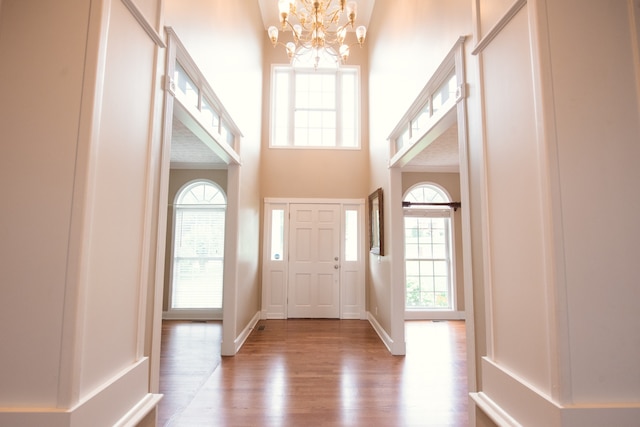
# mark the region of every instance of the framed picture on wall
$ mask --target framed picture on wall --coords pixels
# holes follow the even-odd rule
[[[369,203],[370,242],[370,252],[382,256],[384,255],[384,239],[383,202],[382,189],[379,188],[371,194],[368,199]]]

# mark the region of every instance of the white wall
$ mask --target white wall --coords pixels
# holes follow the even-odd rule
[[[1,224],[12,224],[2,235],[3,282],[2,291],[2,366],[0,370],[0,425],[112,425],[142,401],[150,404],[140,415],[151,409],[157,400],[148,393],[148,363],[143,356],[144,308],[146,303],[148,224],[152,217],[147,201],[150,196],[149,157],[157,141],[151,134],[157,92],[154,73],[157,45],[121,0],[88,3],[66,0],[51,6],[29,2],[4,0],[0,5],[0,51],[3,57],[2,84],[2,188],[8,197]],[[145,7],[152,20],[140,15],[152,34],[158,3],[147,1]]]
[[[640,318],[640,276],[636,268],[640,195],[636,188],[640,175],[636,160],[640,154],[638,28],[631,18],[640,16],[638,1],[603,2],[599,1],[521,1],[523,7],[510,16],[507,3],[498,14],[494,2],[477,1],[481,35],[488,35],[487,22],[497,22],[501,15],[509,18],[479,50],[483,77],[484,163],[486,169],[487,289],[488,356],[482,364],[483,388],[477,398],[480,406],[498,420],[495,407],[524,425],[573,426],[635,426],[640,418],[640,341],[636,339]]]
[[[236,313],[233,319],[225,318],[225,328],[229,328],[234,338],[238,337],[259,312],[260,296],[258,266],[259,261],[260,193],[261,118],[263,65],[262,47],[266,33],[263,29],[258,2],[233,2],[221,0],[198,0],[187,3],[175,0],[166,0],[165,5],[165,25],[172,27],[220,100],[243,134],[239,151],[242,166],[229,168],[227,195],[229,205],[238,205],[238,217],[227,217],[228,221],[236,221],[240,226],[232,246],[237,258],[237,268],[233,299],[226,293],[223,310],[228,310],[228,304],[233,305]],[[223,343],[223,352],[228,353],[233,343]]]
[[[640,324],[640,273],[637,269],[638,243],[640,239],[640,193],[637,188],[640,176],[637,160],[640,156],[640,95],[638,88],[640,80],[638,21],[635,30],[631,25],[632,7],[639,18],[640,5],[637,1],[619,2],[613,5],[592,1],[587,8],[578,1],[565,4],[548,3],[550,49],[556,118],[558,175],[560,196],[562,229],[570,354],[572,401],[583,403],[600,403],[640,402],[640,340],[637,335]],[[567,22],[572,22],[572,32],[565,31]],[[574,15],[578,6],[581,10],[579,20]],[[597,34],[591,30],[598,26]]]
[[[57,402],[57,374],[59,369],[66,283],[75,163],[84,60],[89,12],[89,4],[81,1],[68,1],[62,4],[44,4],[32,7],[26,2],[4,0],[0,5],[0,55],[3,65],[0,69],[0,130],[0,189],[3,196],[0,225],[0,262],[2,273],[0,305],[0,337],[2,341],[2,364],[0,368],[0,407],[29,406],[53,407]]]
[[[383,188],[385,216],[385,253],[390,254],[392,249],[390,208],[392,196],[401,202],[401,195],[390,193],[389,155],[390,149],[387,138],[459,38],[471,32],[471,7],[467,0],[446,1],[411,0],[402,2],[386,1],[376,1],[368,34],[369,63],[370,173],[370,193],[379,187]],[[404,302],[392,300],[391,267],[394,262],[404,262],[389,255],[381,257],[372,254],[369,259],[368,310],[387,333],[394,335],[400,328],[395,326],[392,334],[392,310],[404,311]],[[401,188],[398,177],[397,189]],[[396,343],[400,348],[405,343]]]

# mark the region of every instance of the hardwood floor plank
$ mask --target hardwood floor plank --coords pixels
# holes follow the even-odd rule
[[[465,330],[463,321],[426,322],[418,321],[406,322],[407,354],[404,358],[391,355],[368,322],[356,320],[328,320],[291,319],[260,321],[237,356],[222,359],[218,367],[210,372],[195,361],[195,349],[188,350],[175,343],[180,341],[175,333],[165,351],[164,341],[162,353],[170,365],[161,367],[161,392],[168,391],[160,406],[160,425],[175,426],[462,426],[468,425]],[[179,363],[179,355],[170,356],[171,348],[191,358],[192,362]],[[216,358],[207,352],[207,357],[215,362]],[[212,328],[220,325],[206,325]]]

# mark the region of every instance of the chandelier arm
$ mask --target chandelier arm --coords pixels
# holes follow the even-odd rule
[[[316,51],[315,65],[317,69],[320,50],[325,51],[330,57],[337,58],[336,62],[345,62],[349,55],[349,49],[357,44],[362,48],[366,34],[366,29],[363,25],[355,29],[356,6],[355,2],[348,2],[344,0],[296,0],[288,0],[288,13],[281,8],[281,23],[282,31],[291,30],[293,41],[285,42],[277,41],[277,31],[274,27],[275,33],[269,29],[269,33],[274,47],[278,45],[284,46],[291,60],[298,55],[300,49]],[[347,38],[347,29],[350,27],[356,31],[356,41],[350,44],[345,42]],[[344,12],[347,20],[341,25],[340,23]],[[280,5],[286,0],[280,0]]]

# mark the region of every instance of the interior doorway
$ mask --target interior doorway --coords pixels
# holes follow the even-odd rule
[[[404,259],[403,249],[405,245],[403,198],[410,186],[422,182],[437,183],[447,173],[458,188],[457,196],[452,194],[453,201],[459,202],[456,206],[459,223],[455,228],[459,231],[460,241],[452,243],[463,263],[456,279],[463,285],[458,290],[458,316],[453,318],[465,319],[465,331],[467,338],[467,374],[469,391],[473,392],[476,388],[476,366],[474,317],[473,290],[473,275],[471,251],[470,182],[468,156],[467,102],[464,51],[465,37],[460,37],[431,77],[412,105],[389,137],[393,154],[390,161],[390,207],[393,256],[398,259]],[[392,340],[405,343],[406,294],[405,269],[404,263],[399,263],[392,272],[392,282],[399,284],[392,290],[396,304],[392,308]],[[416,174],[412,179],[409,174]],[[398,352],[404,350],[399,346]]]
[[[200,319],[204,316],[202,310],[171,310],[171,275],[174,267],[173,226],[174,200],[179,190],[190,182],[206,180],[211,182],[226,195],[226,213],[224,227],[224,237],[219,244],[222,280],[222,306],[213,317],[223,320],[222,354],[235,354],[235,306],[231,303],[225,311],[227,298],[233,298],[235,291],[237,254],[235,241],[228,236],[237,236],[238,197],[236,192],[239,185],[240,158],[238,150],[242,134],[173,30],[166,27],[168,38],[164,88],[165,92],[162,153],[160,165],[159,203],[160,209],[158,220],[154,303],[152,308],[153,326],[151,333],[150,372],[151,389],[157,391],[159,386],[162,317],[178,319]],[[175,311],[174,317],[166,313]],[[204,318],[212,318],[207,313]]]

